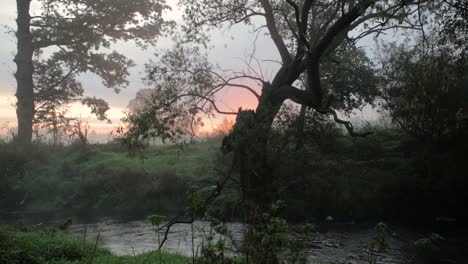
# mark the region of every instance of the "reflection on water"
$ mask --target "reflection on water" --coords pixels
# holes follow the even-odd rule
[[[372,263],[377,264],[402,264],[410,263],[427,264],[427,262],[416,257],[413,243],[416,239],[427,236],[428,232],[418,232],[399,228],[390,231],[388,238],[388,249],[382,253],[377,253],[369,250],[369,246],[372,242],[375,234],[372,227],[360,228],[354,225],[348,225],[344,228],[334,224],[325,232],[305,234],[290,234],[293,239],[301,239],[307,246],[303,253],[309,263],[335,263],[358,264]],[[100,246],[109,250],[116,255],[136,255],[157,249],[160,241],[165,234],[161,233],[159,238],[152,226],[144,221],[119,221],[108,219],[104,219],[91,224],[73,224],[67,232],[71,235],[81,238],[85,236],[88,241],[95,241],[99,232],[99,242]],[[193,227],[189,224],[177,224],[172,227],[163,249],[170,252],[190,256],[199,250],[211,230],[208,222],[198,222],[194,223]],[[447,238],[444,242],[445,246],[442,252],[444,261],[435,263],[449,263],[464,264],[468,263],[468,243],[467,238],[468,230],[457,227],[453,227],[440,233]],[[225,238],[227,244],[239,245],[242,240],[243,225],[239,223],[227,223],[227,229],[231,239]],[[19,218],[9,217],[0,216],[0,223],[13,223]],[[34,221],[30,220],[31,224],[37,226],[44,226],[39,217],[33,217]]]
[[[93,224],[86,224],[72,225],[68,232],[70,234],[81,238],[85,235],[88,240],[95,241],[99,232],[99,242],[102,247],[107,249],[117,255],[128,255],[139,254],[154,250],[158,248],[159,242],[164,238],[164,233],[157,234],[154,227],[144,221],[121,222],[112,220],[106,220]],[[167,240],[164,245],[163,249],[170,252],[191,256],[193,252],[197,252],[207,236],[210,232],[210,226],[208,222],[195,221],[193,227],[189,224],[177,224],[172,226]],[[238,223],[227,223],[228,232],[235,241],[240,241],[242,237],[242,224]],[[225,238],[229,244],[230,239]],[[192,237],[192,227],[194,232]]]

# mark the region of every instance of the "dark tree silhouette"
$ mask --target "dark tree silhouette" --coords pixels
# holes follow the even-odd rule
[[[468,84],[468,62],[460,59],[466,48],[454,49],[454,45],[441,45],[439,41],[441,37],[434,33],[423,45],[421,38],[418,45],[410,47],[406,44],[397,45],[393,43],[386,45],[381,60],[383,68],[381,73],[383,97],[385,101],[385,107],[394,121],[409,134],[427,143],[446,143],[465,134],[468,123],[468,92],[466,88]]]
[[[162,19],[162,14],[168,7],[163,0],[145,0],[129,1],[125,0],[109,1],[100,1],[86,0],[82,1],[62,0],[36,0],[41,7],[39,14],[31,17],[31,0],[17,0],[17,53],[14,60],[17,65],[17,71],[15,75],[17,82],[17,105],[18,131],[17,140],[22,143],[31,143],[33,121],[35,113],[34,55],[39,55],[42,49],[55,46],[57,50],[50,59],[52,65],[57,64],[65,66],[69,71],[63,71],[62,79],[58,82],[69,82],[77,73],[89,71],[98,75],[102,79],[104,86],[119,89],[127,84],[128,69],[133,63],[126,57],[116,52],[106,53],[97,52],[102,48],[110,48],[112,43],[120,40],[125,41],[132,40],[144,47],[150,44],[154,44],[157,36],[173,24]],[[77,90],[68,92],[70,96]],[[57,87],[47,87],[53,90]]]
[[[368,134],[356,132],[351,122],[340,119],[338,112],[354,108],[358,100],[365,100],[367,84],[372,80],[372,73],[358,55],[353,58],[353,53],[342,54],[341,58],[348,59],[359,71],[354,73],[339,74],[339,69],[329,70],[327,64],[334,61],[341,51],[352,50],[356,41],[371,34],[379,35],[396,28],[423,30],[430,12],[445,4],[438,1],[388,1],[366,0],[346,1],[342,0],[328,1],[306,0],[302,1],[244,0],[209,0],[195,1],[183,0],[185,27],[185,34],[173,50],[165,54],[160,64],[149,69],[149,79],[156,87],[156,95],[151,98],[152,106],[137,114],[130,115],[127,120],[130,124],[126,139],[130,145],[137,145],[138,140],[160,135],[174,126],[174,119],[193,113],[207,113],[236,114],[237,118],[232,133],[223,141],[225,150],[234,151],[234,160],[238,165],[246,220],[252,228],[246,235],[247,244],[256,246],[247,255],[274,262],[271,252],[263,252],[261,248],[261,237],[257,237],[254,228],[261,226],[262,216],[275,200],[275,188],[267,153],[269,136],[274,119],[284,102],[289,100],[312,109],[318,114],[327,116],[345,127],[351,136],[360,136]],[[250,67],[250,71],[240,73],[236,72],[216,71],[216,67],[209,64],[199,49],[189,46],[190,41],[205,44],[209,38],[209,30],[239,23],[251,24],[257,30],[265,30],[272,40],[281,58],[281,66],[270,82],[266,81]],[[248,91],[259,100],[255,110],[224,111],[216,103],[216,93],[227,87],[234,87]],[[246,79],[254,81],[261,88],[261,92],[245,84]],[[304,80],[303,89],[297,84]],[[171,110],[174,115],[167,115]],[[352,31],[358,34],[348,34]]]

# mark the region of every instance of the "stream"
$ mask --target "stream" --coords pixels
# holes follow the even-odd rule
[[[305,236],[307,247],[302,252],[308,263],[338,263],[361,264],[367,263],[380,264],[427,263],[417,259],[411,249],[413,243],[420,235],[408,230],[389,230],[387,238],[388,246],[384,252],[378,253],[374,250],[370,250],[370,244],[374,241],[375,233],[373,227],[363,227],[349,226],[345,228],[332,226],[325,231],[315,232]],[[159,242],[163,239],[164,233],[157,234],[154,227],[144,221],[133,221],[123,222],[109,219],[105,219],[91,224],[76,224],[71,226],[67,232],[71,235],[92,241],[96,241],[99,233],[99,245],[117,255],[136,255],[157,249]],[[168,238],[163,247],[165,251],[191,256],[199,250],[211,230],[208,222],[197,221],[193,226],[189,224],[177,224],[172,227],[169,233]],[[244,226],[240,223],[227,223],[227,228],[230,239],[226,239],[228,245],[235,245],[242,240]],[[468,263],[466,256],[462,256],[462,260],[458,260],[459,256],[444,262],[436,263]],[[461,241],[456,248],[468,248],[466,241]],[[299,238],[304,240],[303,233]]]
[[[426,228],[415,226],[408,228],[397,225],[389,225],[386,234],[385,239],[388,245],[384,252],[377,252],[370,246],[375,240],[376,233],[373,225],[369,225],[345,223],[330,223],[320,225],[317,232],[287,234],[291,239],[296,241],[300,240],[303,248],[294,254],[302,256],[310,263],[315,264],[455,264],[468,264],[468,229],[463,225],[437,225],[431,228]],[[109,218],[82,220],[68,227],[66,234],[93,242],[99,237],[98,242],[100,247],[107,249],[116,255],[136,255],[155,250],[164,236],[164,232],[156,233],[156,228],[145,221],[117,220]],[[162,250],[189,256],[198,253],[200,249],[206,242],[212,231],[209,222],[196,221],[193,225],[187,224],[173,224]],[[430,236],[431,232],[436,232],[445,238],[438,251],[437,261],[429,261],[421,257],[415,249],[414,243],[417,239]],[[61,222],[55,219],[65,219],[61,217],[51,218],[50,214],[44,215],[0,215],[0,223],[13,224],[19,219],[27,219],[26,223],[39,230],[56,225]],[[235,254],[242,241],[244,227],[242,223],[231,222],[226,224],[228,236],[215,235],[214,241],[222,238],[231,249],[231,254]]]

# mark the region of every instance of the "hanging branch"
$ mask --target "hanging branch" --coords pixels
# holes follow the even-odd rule
[[[234,161],[228,171],[221,180],[217,183],[215,188],[205,200],[202,207],[201,211],[205,211],[208,207],[221,193],[228,181],[232,180],[231,175],[233,171],[235,166],[235,162]],[[163,239],[159,245],[158,250],[162,248],[167,240],[171,229],[173,225],[180,224],[192,224],[195,220],[194,216],[190,216],[190,218],[186,220],[181,219],[185,214],[180,214],[167,223],[156,230],[156,232],[161,232],[159,231],[165,230]]]

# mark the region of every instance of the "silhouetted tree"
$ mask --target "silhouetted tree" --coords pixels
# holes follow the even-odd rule
[[[438,35],[440,35],[440,41],[445,44],[449,43],[461,49],[461,54],[460,58],[465,59],[467,55],[468,49],[468,45],[465,43],[468,43],[468,1],[464,0],[443,0],[440,8],[435,10],[439,19],[443,21],[442,25],[438,29]]]
[[[128,68],[133,65],[132,61],[117,52],[104,53],[98,50],[110,48],[112,43],[120,40],[125,41],[132,40],[142,47],[155,43],[156,37],[173,24],[162,19],[162,13],[169,8],[163,0],[145,0],[129,1],[125,0],[109,1],[102,1],[86,0],[82,1],[66,0],[17,0],[17,53],[14,60],[17,65],[17,71],[15,75],[17,82],[17,92],[18,142],[27,143],[31,141],[36,99],[34,77],[35,70],[34,55],[40,55],[42,49],[55,46],[58,50],[45,62],[35,63],[38,68],[40,63],[55,67],[54,77],[58,84],[51,87],[42,87],[38,89],[56,89],[59,85],[63,95],[71,96],[79,94],[80,90],[73,84],[76,74],[89,71],[98,75],[102,80],[104,85],[118,90],[127,84]],[[37,2],[41,7],[38,15],[31,16],[31,2]],[[44,68],[41,74],[46,74],[49,70]]]
[[[353,109],[368,92],[364,92],[373,75],[365,58],[351,54],[343,54],[343,58],[350,60],[352,67],[347,69],[327,71],[327,63],[333,62],[335,57],[340,57],[338,52],[353,49],[356,40],[371,34],[397,28],[422,29],[425,20],[418,19],[418,14],[425,14],[435,6],[433,1],[365,0],[347,1],[342,0],[328,1],[305,0],[296,2],[292,1],[209,0],[195,1],[183,0],[185,27],[185,33],[181,42],[163,56],[160,64],[149,69],[149,79],[156,86],[157,96],[152,96],[153,106],[143,113],[129,117],[128,143],[135,145],[138,140],[165,133],[165,124],[174,125],[172,120],[195,111],[237,115],[236,123],[228,139],[223,141],[226,145],[224,149],[234,151],[234,160],[238,165],[246,221],[251,228],[247,233],[248,254],[255,263],[272,263],[276,261],[274,254],[263,250],[260,229],[263,215],[275,199],[275,188],[267,153],[270,132],[274,119],[285,101],[290,100],[331,118],[346,128],[352,136],[364,135],[355,131],[351,123],[339,118],[338,112]],[[235,25],[239,23],[254,25],[257,30],[267,30],[281,58],[281,65],[271,81],[267,81],[251,67],[249,72],[219,72],[216,67],[210,65],[198,48],[186,44],[191,41],[206,45],[209,29]],[[216,93],[227,87],[235,87],[247,90],[259,100],[256,110],[224,111],[216,103]],[[261,89],[261,93],[241,80],[253,80]],[[298,86],[301,79],[306,80],[303,90]],[[354,67],[364,71],[347,72]],[[253,22],[255,17],[264,19]],[[353,29],[357,34],[349,34]],[[175,115],[167,116],[172,111]]]
[[[385,101],[384,105],[395,122],[408,133],[425,142],[439,143],[455,137],[466,130],[468,123],[468,73],[468,61],[459,59],[463,51],[455,49],[453,45],[441,45],[436,33],[430,39],[426,39],[425,44],[421,38],[418,43],[412,47],[407,44],[386,44],[381,60],[383,69],[381,73],[383,94]]]
[[[76,102],[80,102],[84,105],[88,106],[93,114],[100,120],[107,120],[106,112],[110,109],[106,101],[92,97],[83,97],[84,91],[80,82],[76,81],[76,72],[71,71],[67,74],[64,73],[65,66],[56,63],[52,58],[48,60],[35,60],[34,65],[35,70],[34,77],[35,88],[34,86],[35,100],[34,105],[35,113],[33,123],[35,130],[44,130],[52,135],[52,141],[54,145],[58,144],[60,140],[60,135],[65,132],[68,122],[72,118],[68,116],[68,110],[71,103]]]
[[[79,118],[72,118],[74,119],[69,119],[65,127],[66,127],[67,136],[72,143],[75,142],[85,145],[88,143],[88,132],[90,128],[89,123],[85,122]]]

